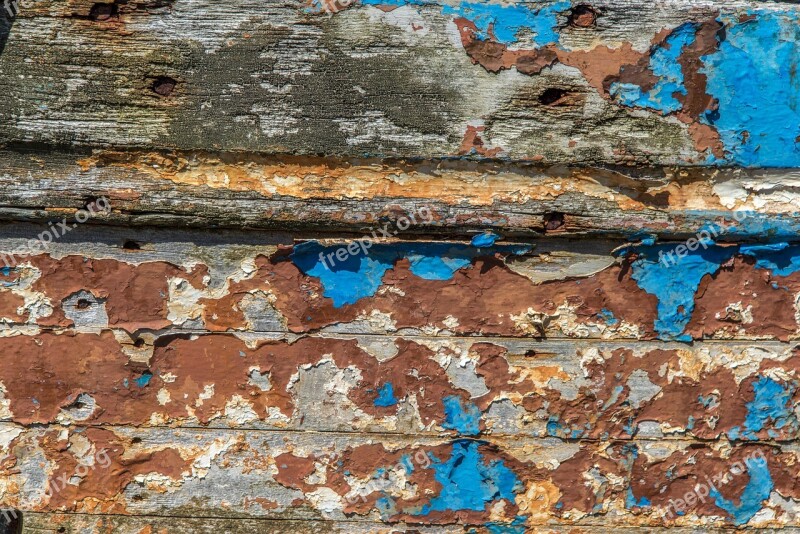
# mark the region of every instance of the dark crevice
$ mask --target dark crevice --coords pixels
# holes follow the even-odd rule
[[[0,0],[0,55],[2,55],[10,34],[11,29],[18,12],[19,3],[8,0]]]
[[[18,534],[22,532],[23,522],[23,514],[21,511],[13,509],[0,509],[0,534]]]
[[[590,5],[584,4],[580,4],[571,9],[568,18],[568,24],[573,27],[578,28],[591,28],[596,26],[596,21],[599,15],[599,11]]]

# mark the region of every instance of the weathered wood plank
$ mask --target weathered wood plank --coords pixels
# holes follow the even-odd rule
[[[205,0],[114,3],[108,12],[93,12],[91,0],[52,1],[21,2],[11,29],[0,27],[5,44],[0,61],[0,90],[6,97],[0,120],[7,125],[0,134],[1,143],[27,142],[70,145],[141,147],[385,157],[498,157],[554,163],[721,164],[794,167],[800,165],[798,94],[791,81],[798,57],[793,32],[799,20],[796,4],[671,0],[654,5],[637,1],[597,0],[588,8],[566,1],[517,2],[501,6],[485,1],[367,0],[351,3],[239,0],[223,3]]]
[[[23,513],[25,531],[34,534],[44,533],[85,534],[285,534],[349,533],[358,534],[388,534],[408,528],[405,524],[387,525],[379,522],[296,520],[232,518],[156,517],[151,516],[97,515],[53,513]],[[474,531],[474,527],[414,525],[412,530],[421,534],[463,534]],[[551,532],[555,534],[563,531],[557,527],[550,527],[540,532]],[[576,534],[583,534],[591,529],[571,529]]]
[[[285,533],[310,534],[333,532],[361,534],[391,534],[401,531],[411,531],[423,534],[495,534],[499,529],[470,526],[459,527],[454,525],[436,526],[372,523],[349,521],[301,521],[261,519],[234,519],[138,516],[69,514],[59,513],[25,513],[25,530],[35,534],[56,532],[70,534],[106,534],[110,532],[122,534],[235,534],[281,534]],[[622,531],[631,534],[697,534],[698,529],[689,527],[610,527],[537,525],[534,531],[538,534],[604,534]],[[791,526],[778,529],[764,528],[758,530],[764,534],[788,533],[794,534],[800,530]],[[704,527],[701,531],[713,534],[725,534],[731,529]]]
[[[358,232],[406,217],[409,234],[467,235],[487,229],[518,235],[632,236],[648,233],[667,239],[686,239],[705,226],[724,223],[735,227],[718,238],[724,240],[796,239],[800,235],[798,177],[793,171],[762,170],[602,169],[553,167],[492,163],[437,162],[416,163],[316,158],[271,158],[248,154],[173,153],[100,151],[77,153],[1,151],[0,160],[0,217],[13,220],[61,218],[66,210],[80,209],[89,198],[108,197],[112,209],[101,220],[127,226],[209,227],[338,230]]]
[[[504,339],[446,339],[429,337],[329,336],[283,340],[249,335],[243,340],[227,334],[163,336],[142,347],[118,342],[126,337],[107,331],[100,334],[34,334],[0,338],[0,385],[3,389],[0,419],[25,424],[82,424],[270,429],[449,436],[522,435],[576,439],[682,438],[791,441],[800,438],[800,423],[792,407],[800,401],[799,348],[783,344],[699,343],[691,347],[678,343],[562,342]]]
[[[0,504],[22,510],[220,518],[253,517],[301,520],[356,521],[434,525],[470,525],[521,530],[535,525],[626,526],[701,525],[798,526],[795,477],[798,453],[793,445],[758,444],[712,445],[686,441],[586,441],[570,443],[555,439],[457,440],[304,433],[174,429],[47,427],[26,429],[14,426],[3,426],[5,489]]]
[[[495,236],[476,236],[486,242],[403,241],[398,239],[305,241],[292,245],[286,233],[226,243],[213,239],[206,244],[191,241],[192,234],[170,238],[165,234],[151,234],[155,241],[143,242],[127,231],[95,232],[92,226],[78,226],[46,246],[17,237],[0,240],[0,260],[7,264],[0,293],[0,317],[9,327],[47,327],[112,328],[135,332],[175,327],[215,331],[402,333],[431,335],[680,340],[707,339],[798,339],[800,327],[800,245],[709,245],[709,241],[680,244],[644,244],[626,247],[625,243],[551,241],[490,244]]]

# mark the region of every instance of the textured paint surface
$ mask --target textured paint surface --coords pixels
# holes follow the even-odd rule
[[[611,164],[794,167],[798,165],[797,6],[793,3],[686,0],[668,2],[657,9],[642,2],[597,0],[592,5],[561,0],[503,3],[475,0],[313,0],[282,3],[241,0],[225,3],[196,0],[132,2],[104,9],[89,3],[66,4],[45,0],[28,7],[10,22],[4,13],[0,27],[0,84],[10,103],[0,111],[5,125],[0,141],[11,147],[19,143],[113,149],[218,150],[222,153],[423,159],[460,158],[603,166]],[[105,50],[105,60],[71,53],[80,47]],[[182,51],[165,57],[165,49]]]
[[[0,506],[24,510],[26,530],[90,533],[255,532],[586,533],[800,530],[797,439],[800,432],[800,167],[797,69],[798,7],[792,3],[680,0],[651,4],[629,0],[501,2],[470,0],[139,1],[103,3],[28,1],[11,21],[0,8],[0,197],[0,263],[0,395]],[[18,252],[51,225],[102,197],[110,199],[110,212],[31,252]]]
[[[609,246],[606,263],[573,242],[558,250],[550,241],[482,247],[468,242],[378,241],[351,266],[355,277],[344,289],[362,292],[356,301],[338,306],[325,292],[326,274],[318,253],[346,249],[354,240],[303,241],[277,246],[154,241],[134,250],[99,244],[79,256],[68,253],[81,243],[53,243],[51,253],[25,257],[4,272],[0,297],[6,330],[0,340],[0,443],[4,456],[3,504],[28,510],[139,516],[174,512],[252,520],[352,521],[367,530],[376,523],[397,528],[472,526],[490,531],[522,531],[594,520],[607,527],[681,525],[766,527],[775,524],[795,525],[795,439],[800,428],[794,408],[800,401],[800,356],[796,347],[800,285],[797,245],[782,243],[698,247],[670,269],[657,261],[676,244],[653,243],[648,237],[642,245]],[[675,515],[674,502],[721,473],[729,473],[705,497]],[[363,261],[380,262],[380,277],[363,276]],[[767,462],[736,471],[757,451]],[[48,496],[45,487],[60,487],[62,478],[73,482]],[[109,456],[105,469],[94,456],[104,450]]]

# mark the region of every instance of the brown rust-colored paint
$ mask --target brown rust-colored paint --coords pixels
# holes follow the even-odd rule
[[[135,362],[122,352],[122,347],[108,331],[101,334],[45,334],[0,338],[0,349],[7,357],[0,361],[0,375],[12,422],[46,424],[64,420],[82,423],[146,426],[169,424],[208,424],[220,419],[227,425],[244,426],[263,420],[282,427],[302,426],[309,406],[333,401],[336,388],[358,412],[338,411],[317,425],[325,429],[359,428],[368,421],[376,429],[394,429],[394,419],[411,408],[419,428],[452,436],[443,399],[452,398],[477,409],[479,430],[487,434],[495,432],[489,413],[497,402],[519,407],[523,420],[507,422],[519,426],[513,433],[542,433],[564,438],[632,438],[651,422],[665,433],[708,439],[741,435],[756,396],[754,383],[761,377],[773,376],[788,390],[786,403],[795,403],[799,397],[792,384],[800,369],[798,351],[782,359],[773,356],[755,364],[749,352],[720,352],[710,360],[704,349],[658,349],[636,352],[622,343],[588,358],[587,347],[565,357],[576,360],[577,372],[551,356],[525,364],[498,344],[476,340],[464,349],[440,340],[436,349],[422,342],[399,338],[391,340],[397,355],[381,361],[363,348],[356,339],[306,337],[292,342],[266,340],[251,346],[233,336],[223,334],[163,336],[157,340],[149,362]],[[305,374],[326,362],[359,378],[349,385],[335,377],[325,379],[325,390],[296,387]],[[800,427],[796,420],[783,414],[752,434],[753,439],[794,439]],[[390,384],[395,402],[378,405],[379,391]],[[740,371],[719,363],[724,357],[748,367]],[[459,379],[449,374],[448,367],[465,365]],[[243,410],[254,415],[241,420],[235,415]],[[557,423],[556,430],[544,429],[545,423]]]
[[[30,263],[41,271],[41,275],[32,286],[32,290],[44,292],[54,305],[54,314],[39,321],[44,326],[70,326],[71,322],[64,317],[63,310],[59,305],[64,299],[82,290],[88,291],[104,302],[110,325],[133,330],[143,328],[159,329],[169,325],[167,305],[168,279],[178,276],[187,280],[196,287],[200,288],[205,271],[202,267],[189,272],[178,267],[162,262],[148,262],[137,266],[111,259],[94,259],[78,256],[70,256],[57,260],[45,255],[30,257]]]

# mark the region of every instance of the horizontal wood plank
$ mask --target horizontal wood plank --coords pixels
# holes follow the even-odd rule
[[[795,479],[797,448],[772,444],[739,444],[722,446],[686,441],[585,441],[569,443],[557,439],[451,440],[382,436],[378,438],[327,433],[259,432],[254,431],[77,427],[28,428],[3,426],[5,490],[1,504],[19,510],[191,517],[375,522],[428,525],[469,525],[522,530],[537,525],[626,526],[703,525],[798,526],[793,502],[798,498]]]
[[[220,334],[166,335],[140,347],[121,334],[105,331],[99,334],[41,333],[0,338],[0,352],[6,355],[0,366],[0,383],[4,389],[1,419],[26,424],[173,426],[446,436],[531,436],[570,439],[718,439],[750,441],[792,441],[800,437],[800,424],[792,408],[800,399],[798,391],[798,348],[780,343],[698,343],[691,347],[677,343],[565,342],[504,339],[454,339],[411,337],[327,335],[284,339]]]
[[[515,240],[492,242],[499,236],[477,235],[475,242],[412,240],[369,236],[365,239],[292,239],[290,234],[266,234],[256,237],[232,233],[202,241],[202,234],[141,233],[122,230],[102,231],[75,223],[64,230],[54,224],[17,228],[17,236],[0,240],[0,260],[6,264],[0,289],[0,319],[13,328],[115,328],[134,334],[140,331],[173,328],[208,331],[303,333],[328,332],[555,338],[654,339],[686,341],[708,339],[772,339],[791,342],[799,337],[800,244],[729,245],[698,242],[630,245],[623,241]]]
[[[485,229],[525,237],[549,236],[620,237],[635,238],[647,233],[665,239],[687,239],[709,225],[725,226],[719,241],[796,239],[800,235],[798,177],[792,170],[713,170],[666,168],[596,168],[446,161],[404,162],[369,159],[356,160],[304,157],[266,157],[252,154],[146,151],[123,152],[104,150],[71,152],[0,150],[0,219],[45,221],[69,215],[95,197],[107,197],[112,210],[96,219],[107,224],[130,226],[293,230],[321,232],[344,231],[360,235],[403,219],[404,235],[471,236]]]
[[[229,534],[310,534],[334,532],[362,534],[373,533],[391,533],[406,530],[427,534],[493,533],[490,528],[470,526],[459,527],[455,525],[435,526],[398,524],[392,525],[351,521],[302,521],[263,519],[236,519],[138,516],[52,513],[24,513],[26,531],[36,534],[57,532],[69,534],[104,534],[110,531],[122,534],[216,534],[222,532]],[[617,527],[537,525],[535,529],[538,534],[604,534],[621,531],[632,534],[694,534],[698,529],[690,527]],[[794,534],[800,529],[791,527],[763,528],[758,531],[767,534],[785,533]],[[725,528],[704,527],[702,531],[712,534],[723,534],[731,530]]]
[[[127,2],[108,13],[95,12],[89,0],[19,2],[13,23],[1,25],[0,90],[7,97],[0,118],[5,125],[0,142],[69,145],[164,148],[412,158],[467,157],[578,164],[733,165],[795,168],[800,162],[797,93],[790,82],[797,62],[794,42],[782,38],[798,24],[798,8],[791,3],[672,0],[657,3],[596,0],[588,8],[569,1],[519,2],[499,7],[487,1],[377,0],[346,2],[168,0]]]

